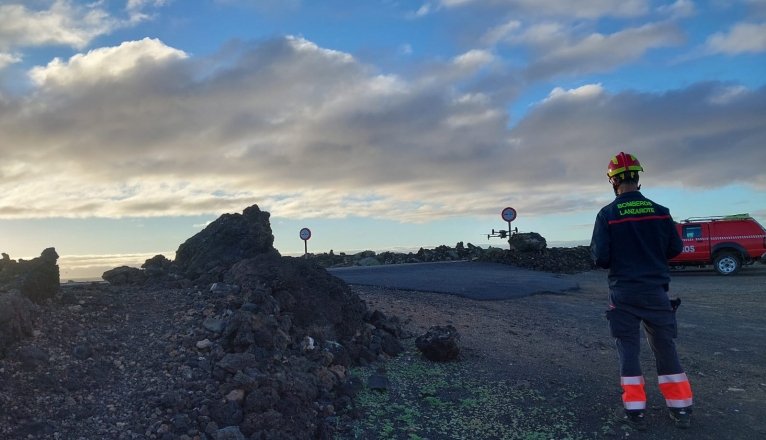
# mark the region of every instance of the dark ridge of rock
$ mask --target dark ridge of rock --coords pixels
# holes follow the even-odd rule
[[[399,264],[462,260],[480,262],[489,262],[513,265],[532,270],[571,274],[595,269],[588,246],[581,246],[570,248],[547,248],[547,242],[539,233],[516,233],[511,239],[512,250],[493,247],[486,249],[468,243],[458,242],[454,248],[443,245],[433,249],[421,249],[416,253],[403,253],[366,251],[348,255],[343,253],[336,254],[332,251],[320,254],[309,254],[308,258],[323,267],[343,267],[382,264]]]
[[[572,274],[596,269],[588,246],[579,246],[571,248],[550,248],[539,251],[523,252],[495,249],[482,255],[477,261],[507,264],[531,270],[559,273]]]
[[[158,255],[146,260],[140,269],[128,266],[122,266],[106,271],[102,274],[102,278],[113,286],[128,285],[152,285],[163,284],[167,287],[171,288],[176,287],[189,287],[183,285],[184,280],[180,275],[171,273],[172,267],[172,262],[163,255]],[[190,280],[185,280],[188,285]]]
[[[269,222],[270,213],[260,210],[256,204],[245,209],[242,214],[224,214],[201,231],[179,246],[174,263],[178,271],[185,274],[187,278],[194,280],[200,279],[204,283],[208,284],[222,280],[222,276],[231,266],[240,261],[267,253],[278,253],[273,246],[274,237]]]
[[[38,303],[54,297],[58,293],[60,286],[60,276],[59,267],[56,263],[59,257],[54,248],[47,248],[42,252],[40,257],[27,261],[21,259],[17,261],[11,260],[7,254],[3,253],[0,262],[0,291],[7,291],[18,289],[25,296],[31,300]]]

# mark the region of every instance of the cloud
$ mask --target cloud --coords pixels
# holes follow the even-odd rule
[[[75,55],[65,62],[57,58],[44,67],[35,67],[30,71],[29,76],[37,85],[45,87],[70,87],[80,82],[89,85],[104,80],[116,80],[129,75],[129,71],[136,69],[141,65],[156,64],[160,65],[173,60],[178,60],[188,57],[184,52],[168,47],[158,40],[146,38],[140,41],[126,42],[117,47],[96,49],[84,54]]]
[[[543,16],[555,16],[581,18],[597,18],[606,16],[617,17],[632,17],[644,15],[650,10],[650,2],[646,0],[573,0],[569,1],[553,0],[439,0],[442,6],[448,8],[464,7],[469,5],[501,8],[512,12]]]
[[[548,97],[543,100],[543,103],[553,100],[572,99],[583,99],[590,100],[605,93],[604,89],[602,88],[601,84],[588,84],[575,89],[564,90],[563,88],[558,87],[553,89],[548,96]]]
[[[10,4],[0,5],[0,49],[7,49],[15,47],[58,45],[80,48],[84,48],[96,37],[110,33],[118,28],[126,26],[126,23],[112,17],[96,3],[91,6],[80,6],[66,0],[56,0],[51,5],[49,9],[37,11],[28,9],[24,4]]]
[[[657,7],[658,12],[669,16],[675,19],[691,17],[695,14],[696,10],[694,3],[690,0],[678,0],[671,4],[667,4]]]
[[[23,96],[0,99],[0,157],[0,218],[170,216],[237,212],[255,203],[278,217],[295,218],[373,217],[408,222],[422,222],[458,216],[497,215],[497,207],[511,205],[530,216],[598,209],[611,194],[603,176],[606,160],[622,149],[638,155],[647,170],[646,185],[706,187],[740,184],[766,188],[764,141],[766,137],[766,90],[738,89],[734,84],[705,83],[663,94],[611,93],[596,84],[570,89],[554,89],[546,99],[535,105],[513,130],[508,128],[508,101],[497,101],[492,92],[506,85],[483,81],[496,58],[488,51],[472,50],[409,78],[388,74],[343,52],[328,50],[302,38],[287,37],[258,42],[232,42],[220,53],[198,59],[151,38],[95,50],[30,70],[37,86]],[[562,193],[562,183],[576,190]]]
[[[526,70],[527,77],[533,79],[549,78],[561,74],[583,74],[607,71],[639,59],[649,50],[655,48],[679,45],[685,41],[685,35],[674,24],[665,22],[648,24],[635,28],[629,28],[610,34],[593,33],[582,36],[572,35],[571,29],[557,23],[538,23],[523,29],[511,22],[502,28],[507,33],[495,32],[500,27],[490,31],[492,38],[507,44],[531,47],[532,54],[530,62]]]
[[[427,3],[424,3],[417,11],[406,14],[407,19],[414,19],[423,17],[427,15],[432,12],[432,8],[431,4]]]
[[[565,92],[558,91],[542,102],[513,130],[522,151],[534,152],[540,159],[528,164],[528,169],[555,169],[559,179],[574,187],[588,184],[588,179],[600,178],[604,175],[608,158],[620,151],[626,151],[639,157],[646,171],[644,187],[661,186],[696,188],[713,188],[736,184],[751,185],[762,189],[766,188],[766,172],[760,169],[760,162],[766,159],[766,151],[759,146],[766,138],[766,128],[761,122],[766,115],[766,88],[747,90],[718,83],[701,83],[685,89],[658,94],[628,92],[612,95],[593,85]],[[736,90],[736,99],[719,98]]]
[[[23,59],[18,55],[6,53],[0,53],[0,69],[2,69],[9,65],[20,62]]]
[[[766,23],[757,24],[745,23],[738,23],[732,27],[728,33],[718,32],[708,37],[705,45],[706,51],[710,54],[720,54],[735,55],[743,53],[757,53],[766,52]]]

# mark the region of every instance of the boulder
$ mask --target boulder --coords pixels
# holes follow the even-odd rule
[[[159,254],[151,258],[146,260],[144,264],[140,267],[144,269],[145,276],[150,278],[157,277],[161,277],[169,273],[172,262],[163,255]]]
[[[533,232],[527,233],[520,233],[512,235],[509,240],[510,248],[513,250],[520,252],[538,252],[543,250],[547,247],[547,243],[544,237],[542,237],[539,233]]]
[[[418,350],[422,352],[425,357],[433,361],[443,362],[458,359],[460,352],[458,344],[460,336],[455,327],[449,325],[447,326],[433,326],[424,334],[417,337],[415,342]]]
[[[256,204],[245,209],[242,214],[224,214],[201,231],[179,246],[174,263],[180,271],[193,281],[203,277],[202,281],[210,283],[220,281],[224,272],[237,262],[263,254],[270,253],[278,253],[273,246],[274,237],[269,222],[270,213],[260,210]]]
[[[143,285],[146,281],[146,276],[142,270],[140,269],[127,266],[121,266],[107,271],[102,274],[102,278],[111,284],[116,286],[121,285],[130,285],[134,284]]]

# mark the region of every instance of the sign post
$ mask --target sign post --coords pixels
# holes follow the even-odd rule
[[[507,207],[501,211],[501,215],[504,220],[507,221],[508,225],[509,245],[509,249],[511,249],[510,236],[511,238],[511,222],[516,219],[517,214],[515,209],[511,207]]]
[[[304,258],[307,258],[307,243],[308,241],[311,237],[311,233],[310,229],[306,228],[302,228],[299,233],[300,237],[304,242]]]

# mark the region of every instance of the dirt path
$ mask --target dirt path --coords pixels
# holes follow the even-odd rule
[[[766,438],[766,317],[766,266],[746,267],[737,277],[721,277],[710,271],[687,271],[674,273],[671,294],[682,298],[683,304],[678,313],[680,335],[676,341],[695,394],[693,428],[689,431],[678,431],[667,417],[663,399],[658,389],[653,357],[644,340],[641,358],[647,382],[649,431],[643,434],[616,426],[608,420],[609,413],[620,401],[618,356],[602,312],[607,309],[606,272],[596,271],[566,277],[580,284],[581,291],[557,295],[542,295],[503,301],[479,302],[457,296],[359,287],[354,288],[370,306],[402,317],[413,332],[421,332],[433,325],[453,325],[460,331],[464,355],[462,373],[488,382],[503,381],[526,384],[543,395],[552,408],[564,405],[578,421],[574,429],[583,438],[620,438],[634,436],[647,439],[745,439]]]

